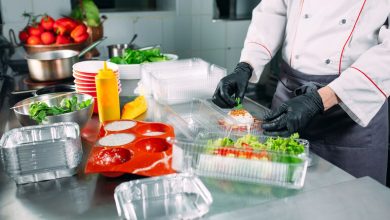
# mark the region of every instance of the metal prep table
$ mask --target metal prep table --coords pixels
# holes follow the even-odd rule
[[[313,164],[308,170],[304,188],[300,190],[287,189],[265,185],[250,184],[201,178],[212,194],[213,202],[209,212],[203,219],[259,219],[263,217],[267,219],[345,219],[348,215],[354,219],[390,219],[390,190],[369,178],[356,179],[347,173],[313,154]],[[117,178],[109,178],[96,174],[86,175],[82,172],[84,165],[83,163],[79,173],[73,177],[22,185],[18,185],[4,173],[3,168],[0,169],[0,220],[15,219],[94,219],[118,219],[113,195],[115,187],[122,182],[144,177],[133,175],[127,175]],[[0,123],[0,135],[6,131],[20,126],[13,113],[9,108],[16,102],[9,93],[14,89],[10,81],[9,88],[1,106]],[[84,162],[96,137],[99,124],[98,118],[95,114],[82,132],[84,156]],[[152,121],[157,119],[164,107],[150,100],[148,112],[139,117],[142,120]],[[132,97],[121,97],[121,102],[129,101]],[[122,95],[128,93],[124,87]]]

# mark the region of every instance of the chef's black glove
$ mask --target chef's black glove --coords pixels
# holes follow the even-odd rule
[[[247,63],[241,62],[237,64],[237,65],[234,71],[230,74],[221,79],[218,85],[212,98],[212,101],[217,105],[222,108],[233,108],[236,104],[235,98],[239,98],[242,102],[245,92],[248,85],[248,82],[252,74],[253,68]],[[234,93],[234,99],[232,96]]]
[[[265,135],[278,136],[288,136],[305,128],[312,118],[316,115],[324,111],[324,107],[320,96],[316,89],[309,92],[293,98],[287,101],[275,110],[268,113],[264,118],[262,126]]]

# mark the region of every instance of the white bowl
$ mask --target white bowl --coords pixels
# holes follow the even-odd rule
[[[141,77],[141,65],[143,64],[115,64],[118,66],[119,70],[119,75],[120,79],[130,79],[128,80],[136,79],[140,79]],[[160,61],[162,62],[166,62],[173,61],[178,59],[178,55],[174,54],[165,54],[164,52],[164,55],[171,59],[167,61]]]

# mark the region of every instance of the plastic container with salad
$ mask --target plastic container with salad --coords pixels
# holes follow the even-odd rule
[[[227,137],[220,133],[201,132],[194,141],[190,141],[183,139],[172,139],[168,140],[173,144],[173,153],[172,168],[177,171],[182,172],[192,172],[198,175],[230,180],[257,183],[263,183],[298,189],[303,187],[308,164],[309,142],[299,138],[298,133],[287,138],[264,136],[255,136],[250,134],[244,135],[231,135]]]

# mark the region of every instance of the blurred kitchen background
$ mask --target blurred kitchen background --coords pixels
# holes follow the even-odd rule
[[[225,68],[231,73],[239,60],[240,54],[250,21],[252,9],[262,0],[130,0],[116,0],[112,1],[100,0],[93,0],[99,9],[101,14],[107,17],[103,24],[104,36],[108,37],[98,48],[101,58],[108,57],[107,45],[121,43],[128,43],[134,34],[138,35],[135,44],[139,46],[161,45],[162,52],[177,54],[181,59],[185,58],[198,57]],[[25,12],[32,12],[36,15],[46,13],[55,18],[70,14],[72,8],[77,4],[78,0],[1,0],[1,24],[2,35],[10,42],[9,30],[13,29],[17,34],[26,24],[28,20],[21,15]],[[260,100],[268,105],[273,93],[275,78],[270,74],[263,74],[261,81],[256,85],[250,85],[248,95]],[[24,55],[24,49],[19,46],[11,59],[22,59]],[[271,65],[273,71],[277,72],[277,65]],[[270,67],[265,72],[270,73]]]

